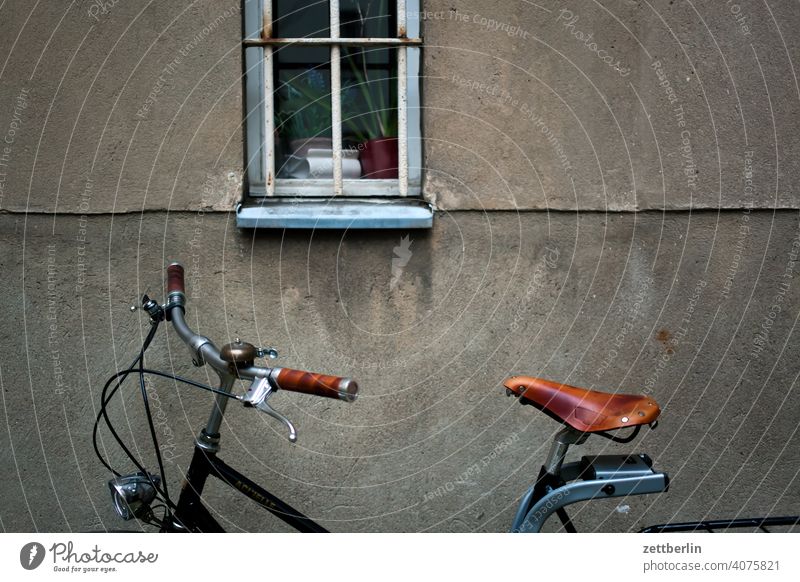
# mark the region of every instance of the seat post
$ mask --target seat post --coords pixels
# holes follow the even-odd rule
[[[559,475],[567,452],[570,445],[577,444],[582,444],[588,437],[588,433],[578,431],[568,426],[557,433],[553,440],[550,451],[544,466],[548,474],[555,476]]]

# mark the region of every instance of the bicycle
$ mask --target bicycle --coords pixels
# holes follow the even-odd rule
[[[223,528],[202,503],[201,496],[208,477],[213,476],[240,492],[297,530],[303,532],[325,533],[326,529],[227,464],[218,457],[220,436],[219,431],[228,401],[235,400],[263,412],[282,423],[288,431],[288,439],[295,443],[298,433],[290,420],[272,408],[267,401],[278,390],[298,392],[353,402],[358,395],[358,385],[352,379],[278,367],[262,367],[254,365],[257,358],[276,358],[278,353],[272,348],[259,348],[237,339],[219,349],[207,338],[192,331],[184,319],[186,300],[183,267],[176,262],[167,267],[167,300],[163,306],[145,295],[142,300],[142,307],[150,317],[150,328],[138,356],[128,368],[110,376],[101,393],[101,406],[94,425],[93,442],[96,454],[106,468],[115,475],[108,483],[116,513],[125,520],[136,519],[159,527],[160,532],[224,532]],[[144,381],[145,374],[173,379],[215,393],[216,397],[208,420],[195,440],[194,451],[177,504],[170,498],[161,455],[156,436]],[[109,402],[130,374],[137,374],[159,471],[158,475],[149,473],[123,442],[106,413]],[[182,377],[144,368],[144,356],[160,324],[164,320],[171,322],[176,333],[191,350],[194,366],[210,365],[219,377],[220,383],[217,389]],[[105,421],[113,437],[138,470],[136,474],[122,475],[111,467],[99,451],[97,440],[100,419]],[[237,380],[250,381],[250,386],[243,395],[234,394],[232,390]],[[159,519],[155,514],[157,507],[163,507],[163,516]]]
[[[94,425],[93,442],[98,459],[115,475],[108,483],[116,513],[125,520],[136,519],[158,527],[161,532],[224,532],[222,527],[200,500],[208,477],[215,476],[300,532],[325,533],[326,529],[222,461],[218,456],[220,436],[219,431],[228,402],[232,399],[266,413],[287,427],[289,441],[296,442],[297,432],[290,420],[273,409],[266,400],[279,389],[354,402],[358,393],[358,384],[351,379],[289,369],[254,366],[256,358],[277,358],[274,348],[259,348],[237,339],[219,349],[207,338],[192,331],[184,320],[186,301],[183,268],[175,262],[167,267],[167,300],[163,306],[144,295],[141,306],[149,315],[150,329],[134,363],[109,378],[101,394],[101,406]],[[583,389],[529,376],[513,376],[504,382],[507,394],[518,398],[521,404],[532,405],[565,426],[557,434],[535,482],[522,497],[512,524],[511,532],[538,532],[554,513],[569,533],[576,530],[564,507],[580,501],[667,492],[669,486],[668,474],[653,469],[653,462],[647,454],[585,456],[573,463],[564,463],[569,447],[582,444],[593,434],[621,443],[632,442],[644,426],[656,428],[661,407],[650,396],[618,394]],[[145,374],[170,378],[217,394],[209,419],[195,439],[193,454],[177,504],[170,498],[144,380]],[[107,415],[107,406],[130,374],[137,374],[159,471],[158,475],[149,473],[124,444]],[[144,356],[160,324],[168,320],[182,341],[190,348],[194,366],[211,365],[221,383],[215,388],[185,378],[144,367]],[[787,516],[703,521],[649,526],[641,532],[694,531],[754,527],[767,531],[767,527],[800,524],[800,516]],[[102,418],[117,442],[139,472],[124,476],[112,468],[99,451],[96,435]],[[231,392],[237,379],[251,382],[243,396]],[[612,431],[632,429],[622,438]],[[154,513],[159,506],[165,511],[159,520]]]
[[[512,524],[512,533],[540,532],[546,520],[555,513],[567,532],[577,532],[564,507],[582,501],[666,492],[670,486],[668,474],[653,469],[653,462],[647,454],[583,456],[578,462],[563,464],[569,446],[582,444],[593,434],[620,443],[628,443],[634,440],[644,425],[656,428],[661,409],[654,399],[644,395],[614,394],[571,386],[529,376],[513,376],[504,382],[507,395],[517,397],[521,404],[531,405],[566,426],[555,437],[546,461],[536,481],[523,496]],[[659,524],[643,528],[640,533],[688,532],[755,528],[768,533],[768,527],[800,525],[800,516],[742,518]],[[626,437],[619,437],[609,431],[633,429]]]

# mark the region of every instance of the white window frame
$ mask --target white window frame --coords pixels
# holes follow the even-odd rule
[[[421,45],[419,12],[420,0],[397,0],[397,36],[389,38],[340,38],[339,0],[330,0],[330,38],[273,38],[272,33],[272,0],[244,0],[244,45],[246,77],[245,81],[247,180],[247,192],[249,197],[272,199],[307,197],[330,200],[334,198],[357,199],[363,203],[365,199],[385,197],[412,198],[421,196],[422,164],[420,89],[420,50]],[[330,46],[333,156],[333,179],[275,179],[275,150],[273,140],[266,137],[274,135],[274,109],[273,49],[288,46]],[[341,62],[341,46],[390,47],[397,50],[398,86],[398,179],[342,179]]]

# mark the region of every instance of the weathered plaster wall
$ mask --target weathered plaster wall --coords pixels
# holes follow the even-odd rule
[[[79,2],[71,6],[40,3],[33,12],[26,2],[2,10],[5,33],[0,39],[0,54],[8,57],[1,74],[0,102],[5,113],[22,91],[28,90],[27,104],[11,155],[14,173],[9,175],[2,207],[9,210],[77,213],[137,212],[143,209],[232,208],[240,196],[242,168],[241,11],[237,1],[207,1],[197,2],[116,2],[105,12],[90,13],[93,2]]]
[[[542,414],[505,397],[500,383],[507,375],[527,373],[585,386],[651,394],[664,407],[660,427],[627,446],[591,438],[583,452],[646,450],[674,479],[669,493],[652,499],[627,499],[631,513],[618,513],[614,502],[578,512],[581,526],[618,532],[661,520],[788,512],[798,507],[796,464],[798,400],[797,321],[800,226],[797,213],[658,214],[482,213],[457,212],[440,215],[433,231],[410,233],[410,259],[393,279],[392,263],[401,235],[393,232],[241,233],[221,214],[156,214],[90,218],[85,227],[87,245],[77,244],[78,218],[0,217],[3,318],[2,410],[9,428],[0,432],[3,525],[8,529],[80,529],[121,526],[113,517],[104,484],[108,476],[90,451],[91,426],[103,380],[134,357],[147,323],[127,308],[143,293],[162,298],[162,265],[176,256],[187,265],[190,324],[220,345],[237,336],[280,349],[279,365],[355,376],[363,389],[354,404],[280,393],[271,402],[296,422],[301,439],[291,446],[278,423],[255,411],[231,405],[223,432],[223,455],[336,531],[503,530],[509,526],[516,500],[534,477],[558,424]],[[157,425],[175,491],[197,430],[204,424],[212,401],[205,393],[159,381],[153,383],[165,419]],[[210,502],[230,527],[254,530],[281,528],[220,487],[212,485]],[[187,351],[172,332],[160,332],[147,365],[210,381],[207,370],[193,370]],[[138,450],[149,455],[137,388],[131,384],[112,416],[129,438],[128,425],[138,429]],[[128,466],[106,437],[112,459],[122,468]]]
[[[740,3],[739,21],[725,2],[663,3],[633,2],[460,2],[424,2],[422,14],[425,43],[423,69],[426,196],[443,209],[580,209],[613,210],[759,207],[798,208],[797,118],[800,93],[791,58],[797,54],[800,14],[790,2],[767,8],[757,3]],[[95,213],[160,209],[233,208],[242,190],[241,13],[237,0],[161,3],[116,2],[104,14],[85,1],[69,8],[42,4],[32,11],[25,4],[5,8],[0,51],[8,57],[2,68],[1,104],[9,111],[22,90],[29,93],[12,154],[15,173],[9,176],[1,208],[18,211],[77,212],[86,191],[95,192],[88,210]],[[745,159],[753,174],[754,187],[747,189]]]
[[[240,195],[242,166],[240,20],[236,0],[137,3],[119,0],[102,13],[83,0],[69,6],[6,1],[0,16],[0,226],[1,390],[5,429],[0,430],[0,525],[7,530],[79,530],[119,527],[108,504],[105,473],[90,451],[91,424],[103,379],[133,358],[147,324],[127,309],[144,292],[163,298],[162,271],[169,260],[187,264],[191,324],[221,345],[236,336],[279,347],[283,365],[355,376],[363,396],[352,405],[282,394],[273,402],[297,422],[301,441],[290,446],[273,420],[233,406],[223,436],[224,456],[335,531],[506,530],[518,496],[532,482],[556,423],[503,397],[502,378],[528,372],[583,386],[652,394],[664,406],[661,426],[635,443],[673,475],[671,492],[653,499],[629,499],[630,513],[618,512],[616,502],[577,511],[580,526],[620,532],[656,521],[797,511],[797,364],[798,140],[797,29],[800,13],[792,3],[740,2],[738,17],[728,2],[425,2],[424,97],[426,196],[440,208],[431,232],[241,232],[229,211]],[[211,400],[203,393],[154,381],[174,490]],[[216,487],[208,501],[230,529],[273,530],[283,527]],[[173,335],[162,331],[147,364],[204,379]],[[140,453],[149,451],[137,394],[130,390],[113,417],[137,434]],[[586,451],[632,450],[592,439]],[[407,262],[399,268],[397,248],[408,248]],[[109,445],[109,455],[123,468],[123,458]]]

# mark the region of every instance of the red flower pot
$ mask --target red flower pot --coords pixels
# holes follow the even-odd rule
[[[361,150],[359,156],[362,169],[362,178],[373,179],[398,179],[398,147],[397,138],[391,138],[378,138],[370,140],[361,144]]]

